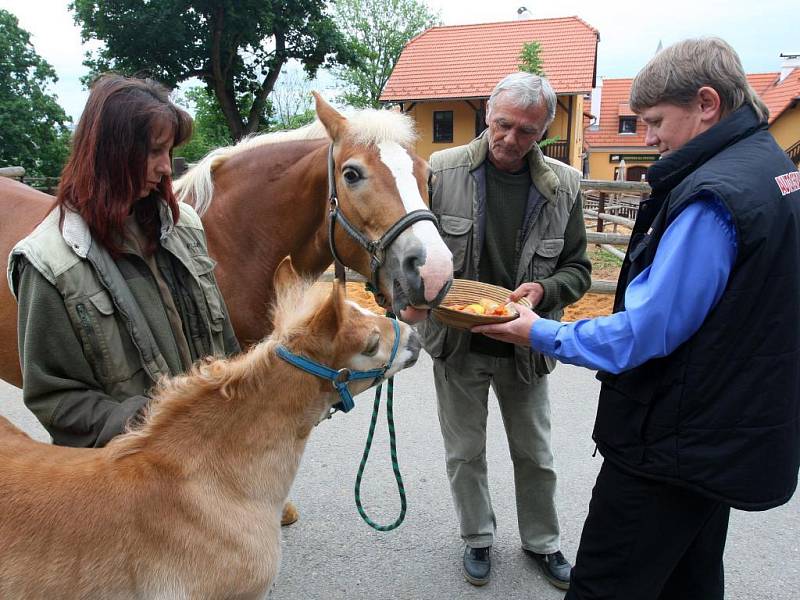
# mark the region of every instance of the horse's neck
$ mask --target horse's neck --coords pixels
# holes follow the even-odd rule
[[[194,398],[166,398],[164,402],[177,401],[182,403],[179,411],[155,408],[152,419],[141,432],[140,448],[150,456],[167,464],[179,465],[183,477],[217,489],[217,493],[253,500],[266,501],[279,507],[285,500],[297,470],[309,434],[324,409],[318,382],[302,376],[297,369],[273,357],[273,362],[261,376],[248,376],[246,381],[232,382],[226,386],[229,397],[225,398],[222,390],[203,393]],[[242,359],[248,360],[262,349],[256,349]]]
[[[285,256],[290,255],[297,270],[311,276],[318,276],[332,260],[327,242],[327,170],[324,145],[298,146],[282,160],[291,162],[275,167],[284,171],[279,175],[262,168],[257,176],[235,178],[233,173],[243,170],[234,163],[223,165],[219,178],[220,192],[204,220],[211,255],[218,261],[216,275],[230,313],[236,335],[243,345],[257,342],[271,329],[265,309],[273,299],[272,279],[274,271]],[[270,153],[276,153],[281,145],[258,149],[265,154],[262,164],[273,164],[275,160]]]
[[[295,268],[301,273],[315,277],[322,273],[333,261],[328,240],[328,183],[327,144],[309,154],[296,165],[296,171],[304,189],[302,195],[302,210],[306,211],[304,224],[298,237],[292,240],[289,251]]]
[[[287,254],[310,259],[309,267],[313,266],[313,260],[321,252],[328,252],[327,244],[315,243],[320,238],[327,240],[327,181],[326,146],[306,144],[287,148],[285,161],[290,164],[279,163],[275,168],[284,170],[278,174],[262,166],[258,177],[237,178],[232,175],[240,168],[235,161],[223,166],[231,172],[219,173],[223,204],[212,205],[207,227],[213,230],[224,230],[228,241],[243,247],[248,258],[258,257],[279,263]],[[267,164],[278,162],[274,155],[281,153],[282,144],[262,146],[256,150],[264,155],[257,162]],[[306,266],[295,261],[295,268]],[[323,259],[331,259],[327,255]]]

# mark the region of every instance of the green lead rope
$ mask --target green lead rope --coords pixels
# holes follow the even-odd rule
[[[355,499],[357,508],[363,520],[371,527],[378,531],[390,531],[402,524],[406,514],[407,504],[404,486],[398,463],[396,448],[396,439],[393,415],[393,376],[388,379],[387,392],[387,420],[390,439],[390,451],[393,470],[401,502],[400,514],[394,523],[387,525],[378,525],[367,515],[362,505],[360,491],[362,477],[370,452],[379,410],[382,388],[382,384],[378,386],[376,391],[371,421],[364,451],[358,471],[355,484]]]

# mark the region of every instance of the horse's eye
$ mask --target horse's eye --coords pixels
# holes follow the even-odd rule
[[[369,338],[365,350],[361,353],[366,356],[374,356],[377,354],[380,344],[380,336],[377,332],[372,334]]]
[[[356,169],[352,167],[345,167],[343,171],[342,175],[344,179],[347,184],[352,185],[356,183],[362,179],[361,173]]]

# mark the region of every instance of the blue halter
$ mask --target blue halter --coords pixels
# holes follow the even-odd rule
[[[396,356],[400,339],[400,330],[396,318],[391,320],[395,333],[394,345],[388,362],[384,367],[363,371],[355,371],[345,368],[337,370],[332,369],[306,357],[292,353],[283,345],[278,346],[276,350],[277,355],[291,364],[309,373],[331,381],[334,387],[338,392],[341,399],[333,408],[347,413],[354,407],[354,401],[348,387],[350,381],[366,379],[374,379],[373,385],[382,380],[384,375],[391,367]]]

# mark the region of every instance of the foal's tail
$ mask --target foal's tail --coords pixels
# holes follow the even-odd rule
[[[179,201],[192,204],[198,215],[202,216],[208,209],[212,201],[214,189],[213,172],[227,160],[234,147],[223,147],[214,150],[209,153],[198,163],[192,167],[183,175],[173,182],[173,189]]]

